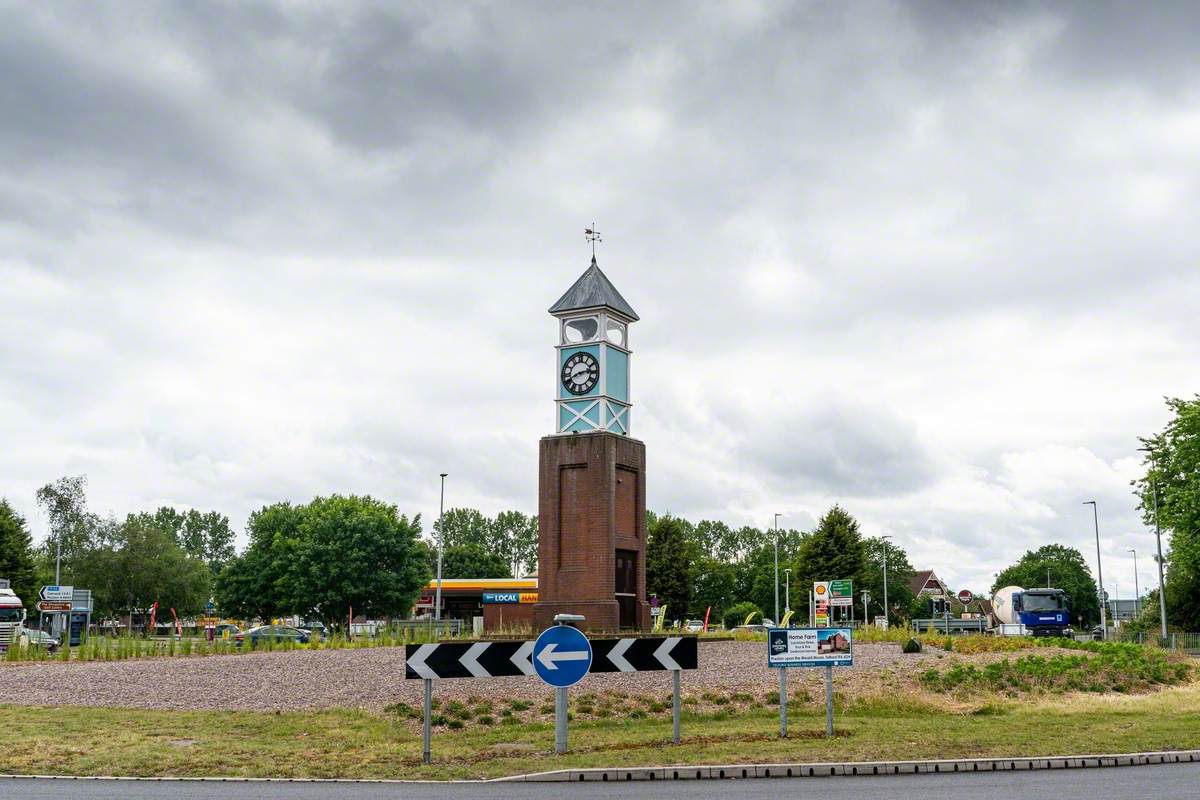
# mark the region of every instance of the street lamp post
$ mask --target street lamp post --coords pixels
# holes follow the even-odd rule
[[[1167,637],[1167,619],[1165,601],[1164,569],[1161,542],[1161,535],[1158,508],[1157,481],[1153,474],[1156,470],[1156,463],[1153,451],[1149,448],[1139,448],[1139,450],[1148,454],[1151,461],[1151,482],[1157,551],[1156,561],[1158,565],[1159,583],[1159,593],[1161,636],[1164,643]]]
[[[1097,503],[1093,500],[1084,501],[1084,505],[1092,505],[1093,509],[1095,534],[1096,538],[1097,557],[1099,596],[1101,617],[1102,639],[1107,640],[1107,623],[1106,602],[1104,594],[1100,544],[1098,528],[1098,516]]]
[[[435,620],[440,622],[441,618],[442,572],[444,541],[444,509],[445,479],[449,473],[440,473],[441,484],[438,531],[438,551],[436,585],[435,602]]]
[[[785,615],[790,609],[790,576],[791,568],[785,568]]]
[[[779,620],[778,574],[779,572],[778,553],[778,518],[783,515],[778,512],[774,514],[774,619],[777,624]]]
[[[1137,566],[1137,554],[1135,548],[1128,548],[1128,552],[1133,553],[1134,567],[1135,589],[1135,618],[1140,616],[1140,590]]]
[[[884,535],[880,537],[883,542],[884,547],[883,570],[883,589],[884,623],[884,630],[888,629],[889,623],[888,589],[887,570],[890,535]]]

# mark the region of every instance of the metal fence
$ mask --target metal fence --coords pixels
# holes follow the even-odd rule
[[[461,635],[463,627],[463,621],[458,619],[445,619],[438,621],[430,619],[410,619],[406,620],[396,620],[378,626],[380,631],[388,630],[399,631],[407,630],[415,632],[425,631],[431,633],[435,631],[440,635],[454,637]]]
[[[941,633],[949,635],[972,633],[977,634],[987,633],[987,620],[982,618],[971,619],[951,618],[914,619],[910,621],[910,627],[919,632]]]
[[[1192,655],[1200,656],[1200,633],[1189,632],[1169,633],[1165,639],[1156,633],[1137,632],[1135,641],[1140,644],[1148,644],[1168,649],[1174,652],[1180,652]]]

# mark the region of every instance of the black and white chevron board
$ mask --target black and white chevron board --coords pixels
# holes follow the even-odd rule
[[[434,644],[407,645],[405,655],[405,679],[483,678],[490,677],[536,676],[532,658],[534,641],[496,641],[492,642],[450,642]],[[698,650],[696,637],[659,637],[651,638],[591,639],[593,655],[590,673],[656,671],[696,669],[698,665]]]

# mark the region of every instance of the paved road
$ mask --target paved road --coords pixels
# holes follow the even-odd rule
[[[801,798],[828,800],[919,800],[1012,800],[1017,797],[1063,800],[1144,800],[1148,797],[1185,798],[1200,796],[1200,763],[1113,768],[1018,772],[1005,774],[915,775],[905,776],[643,782],[624,784],[591,783],[579,784],[332,784],[145,782],[0,780],[0,798],[18,800],[91,800],[95,798],[120,798],[124,800],[405,800],[559,800],[568,792],[573,800],[599,800],[612,797],[651,798],[655,800],[777,800]]]

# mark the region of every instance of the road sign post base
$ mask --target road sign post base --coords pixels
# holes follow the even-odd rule
[[[681,744],[681,670],[673,670],[673,740],[676,745]]]
[[[432,679],[425,678],[424,682],[423,723],[423,763],[427,765],[431,763],[431,723],[432,701]]]
[[[825,666],[826,709],[826,736],[830,738],[834,736],[833,717],[833,670],[832,666]]]
[[[555,739],[556,753],[562,754],[567,752],[568,742],[567,724],[568,720],[568,689],[558,687],[555,691]]]
[[[779,697],[780,719],[780,738],[787,738],[787,672],[786,668],[779,668]]]

